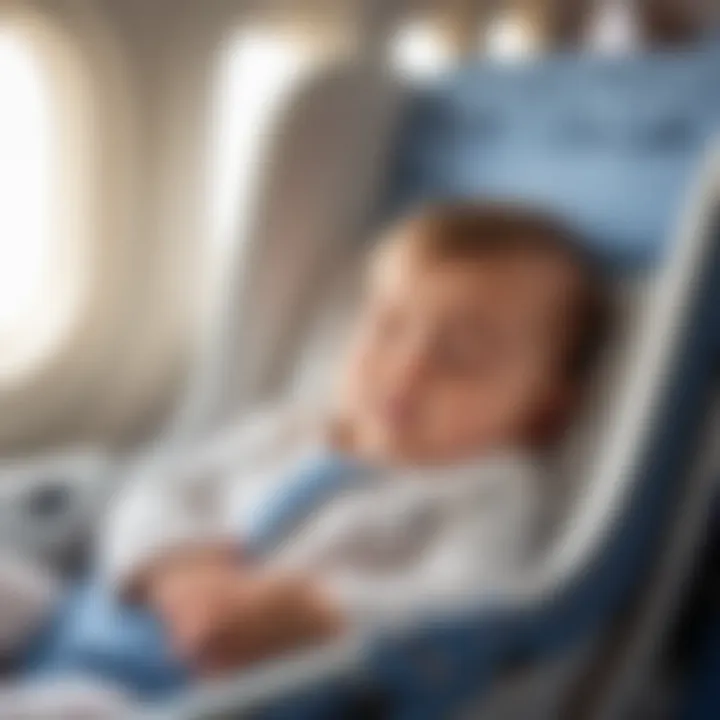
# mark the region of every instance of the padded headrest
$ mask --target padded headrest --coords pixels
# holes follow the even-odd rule
[[[487,196],[513,197],[557,211],[611,258],[642,262],[655,258],[662,251],[683,200],[684,192],[710,135],[720,126],[720,47],[713,45],[691,52],[649,55],[621,59],[557,56],[535,64],[469,67],[416,95],[408,113],[392,180],[391,211],[427,199]]]

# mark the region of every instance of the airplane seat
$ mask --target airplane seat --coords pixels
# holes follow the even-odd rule
[[[701,51],[610,60],[560,56],[532,66],[469,68],[420,98],[403,137],[395,202],[401,205],[441,197],[512,197],[553,209],[578,228],[618,277],[618,301],[626,306],[621,318],[625,340],[618,338],[595,385],[594,400],[564,446],[559,462],[568,482],[568,513],[549,560],[561,574],[577,572],[587,562],[584,609],[598,608],[634,574],[628,550],[652,546],[652,526],[672,490],[670,452],[652,434],[669,433],[680,447],[679,420],[663,419],[663,403],[689,407],[691,382],[701,382],[702,371],[695,367],[678,393],[687,395],[682,401],[661,398],[662,391],[672,394],[652,375],[673,373],[672,333],[658,330],[677,302],[690,314],[674,334],[690,333],[689,317],[702,318],[702,285],[708,281],[697,264],[701,253],[711,253],[712,232],[697,219],[706,215],[713,221],[717,196],[718,161],[701,182],[695,177],[711,136],[720,128],[720,93],[712,86],[720,61],[716,46]],[[562,636],[579,616],[580,603],[558,623],[537,622],[546,643],[554,632]],[[605,544],[618,547],[599,562],[612,566],[593,581],[591,556]],[[677,223],[692,187],[706,185],[695,198],[682,226]],[[680,293],[698,293],[697,306],[690,311],[690,295],[681,301]],[[706,324],[703,345],[714,317],[695,320]],[[707,347],[685,362],[698,364]],[[690,422],[698,411],[685,408]]]
[[[712,490],[708,471],[694,472],[695,452],[712,395],[718,352],[716,290],[720,277],[719,232],[720,150],[710,144],[720,127],[719,48],[609,60],[559,54],[529,66],[470,66],[410,95],[403,107],[385,183],[376,183],[375,207],[386,217],[420,202],[446,198],[513,198],[554,210],[578,229],[619,280],[618,299],[627,306],[618,338],[595,384],[594,399],[557,457],[569,487],[567,509],[542,563],[508,590],[496,607],[469,608],[465,616],[399,629],[393,637],[359,638],[262,667],[184,698],[166,716],[191,718],[277,707],[279,697],[289,698],[283,717],[336,717],[357,688],[381,699],[387,715],[431,719],[465,711],[468,717],[558,717],[564,711],[574,684],[601,652],[619,611],[637,596],[639,580],[655,580],[651,570],[669,568],[669,586],[675,587],[689,563],[687,554],[677,561],[677,544],[698,536],[690,508],[704,505]],[[332,281],[312,295],[334,317],[307,323],[297,335],[297,372],[286,375],[286,386],[312,393],[322,378],[307,379],[314,358],[333,346],[333,333],[342,324],[337,309],[352,296],[341,272],[357,277],[358,249],[349,248],[328,273]],[[304,691],[327,688],[332,702],[313,704]],[[573,717],[598,711],[599,705],[587,699]],[[523,675],[525,692],[512,680]]]
[[[691,421],[698,413],[689,409],[690,385],[706,372],[695,367],[682,382],[685,400],[660,399],[661,387],[651,376],[661,371],[659,352],[671,352],[671,335],[652,328],[675,301],[692,317],[703,317],[699,307],[689,310],[690,300],[670,299],[680,288],[701,294],[706,279],[688,253],[709,241],[697,218],[712,212],[717,200],[717,168],[706,175],[706,199],[698,196],[677,233],[674,229],[691,185],[701,185],[695,177],[710,136],[720,127],[720,94],[711,88],[720,60],[716,47],[702,52],[616,60],[559,57],[531,67],[466,69],[431,95],[425,95],[405,137],[409,147],[400,159],[400,202],[413,203],[417,198],[486,196],[515,197],[554,209],[576,226],[619,276],[630,276],[621,294],[635,296],[621,318],[630,338],[614,347],[595,389],[596,398],[562,450],[561,464],[575,496],[568,495],[567,527],[560,532],[552,561],[566,562],[565,571],[589,561],[593,541],[619,548],[603,560],[612,567],[600,578],[587,567],[585,608],[598,607],[633,574],[627,551],[652,544],[650,527],[672,491],[669,442],[681,445],[682,422],[663,417],[662,402],[677,404]],[[549,636],[571,626],[578,613],[566,613],[560,625],[547,621],[536,625]],[[633,277],[642,267],[649,271],[644,287]],[[614,464],[635,454],[636,469]],[[671,361],[698,364],[707,348],[688,359]],[[706,336],[715,317],[703,321]],[[653,439],[653,433],[666,433],[664,442]],[[701,331],[685,326],[679,334]],[[626,580],[620,568],[626,560]]]
[[[272,128],[272,140],[259,175],[260,193],[245,236],[240,239],[238,256],[227,259],[234,264],[223,286],[214,331],[199,355],[204,357],[191,378],[185,423],[191,433],[203,433],[282,393],[302,348],[309,345],[308,334],[330,290],[329,283],[346,267],[367,222],[368,214],[382,177],[406,95],[394,80],[375,66],[344,64],[331,67],[301,84]]]

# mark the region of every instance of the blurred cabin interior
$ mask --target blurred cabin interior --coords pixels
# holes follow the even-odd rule
[[[718,6],[711,0],[514,0],[445,0],[436,3],[407,0],[265,0],[11,0],[0,5],[0,93],[4,98],[0,127],[0,446],[7,455],[84,442],[128,447],[177,426],[200,428],[263,398],[260,385],[237,392],[212,374],[228,370],[216,357],[228,331],[222,328],[222,292],[253,251],[262,171],[279,109],[302,79],[340,62],[382,63],[412,82],[421,82],[460,63],[487,57],[517,63],[556,49],[617,53],[687,46],[715,32]],[[242,342],[258,344],[251,331]]]

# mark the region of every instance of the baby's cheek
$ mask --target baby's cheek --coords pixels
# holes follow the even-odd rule
[[[462,396],[447,395],[443,398],[427,405],[424,425],[427,442],[444,454],[458,453],[471,447],[482,443],[487,431],[487,419],[485,410],[481,401],[474,397],[466,394]]]
[[[442,436],[448,448],[454,445],[464,449],[473,448],[480,450],[485,447],[505,443],[521,433],[520,408],[510,394],[503,393],[496,386],[480,389],[470,388],[446,404],[443,413],[436,416],[436,422],[443,426],[437,428],[437,432]]]

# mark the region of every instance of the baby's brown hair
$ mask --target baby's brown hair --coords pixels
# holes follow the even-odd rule
[[[587,249],[578,235],[552,214],[520,204],[487,201],[443,204],[428,206],[407,217],[402,223],[414,245],[431,258],[443,261],[472,261],[494,256],[523,255],[554,257],[569,262],[577,275],[576,292],[568,301],[568,331],[566,370],[570,381],[584,383],[596,365],[609,331],[611,316],[609,295],[606,282],[598,262]]]

